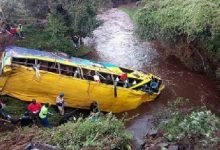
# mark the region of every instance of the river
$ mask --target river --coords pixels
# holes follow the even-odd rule
[[[179,60],[174,57],[165,58],[160,48],[155,49],[155,44],[148,42],[143,42],[135,35],[135,26],[127,14],[115,7],[104,12],[97,17],[103,21],[103,24],[98,28],[94,32],[95,50],[93,51],[86,57],[93,60],[106,62],[125,67],[129,67],[136,70],[141,70],[146,72],[150,72],[161,77],[166,87],[166,88],[158,98],[154,102],[143,104],[135,110],[129,111],[128,113],[130,117],[139,114],[137,117],[127,123],[127,128],[134,136],[134,144],[139,147],[143,142],[143,138],[152,126],[150,121],[154,112],[158,112],[168,101],[172,101],[177,97],[182,97],[190,99],[190,105],[196,105],[194,106],[205,104],[216,113],[220,114],[220,106],[219,104],[220,100],[213,81],[210,80],[205,76],[187,69]]]

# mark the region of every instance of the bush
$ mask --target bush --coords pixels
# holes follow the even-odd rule
[[[63,149],[109,149],[118,148],[122,149],[129,141],[132,137],[130,133],[129,133],[125,130],[123,120],[119,120],[114,116],[108,113],[107,117],[102,116],[97,120],[95,121],[91,119],[78,119],[77,123],[69,122],[59,127],[54,131],[53,130],[52,136],[50,140],[50,143],[59,147]]]
[[[200,106],[196,107],[189,104],[190,100],[179,97],[175,101],[169,102],[167,107],[161,109],[162,111],[154,113],[153,125],[157,130],[162,132],[163,137],[171,143],[177,143],[182,146],[187,147],[191,146],[191,149],[202,149],[206,150],[209,149],[211,150],[219,144],[220,144],[220,118],[214,114],[204,106],[202,107]]]
[[[194,149],[196,147],[199,149],[211,149],[217,145],[220,141],[219,133],[220,131],[220,118],[216,116],[209,110],[208,111],[206,107],[191,108],[187,108],[187,109],[188,110],[179,109],[180,107],[185,108],[184,105],[190,100],[187,100],[187,101],[182,98],[178,98],[173,102],[169,103],[167,108],[163,109],[163,111],[155,115],[154,124],[156,127],[163,131],[165,137],[170,141],[183,143],[187,145],[193,145]]]
[[[69,122],[65,124],[51,129],[47,128],[41,128],[34,126],[31,128],[27,127],[23,128],[13,128],[13,132],[8,132],[0,133],[0,149],[8,147],[8,149],[13,149],[15,146],[19,149],[24,149],[24,147],[30,143],[34,144],[39,143],[43,145],[48,144],[52,145],[58,149],[71,150],[80,150],[78,149],[87,150],[95,150],[99,149],[101,150],[118,149],[125,150],[130,149],[129,143],[133,136],[125,129],[124,124],[124,119],[121,120],[116,118],[113,114],[108,114],[105,116],[100,116],[97,120],[93,120],[89,118],[84,119],[80,118],[75,122]],[[9,128],[10,126],[4,128]]]
[[[28,17],[27,16],[27,12],[24,8],[24,6],[22,2],[22,0],[1,0],[0,3],[0,7],[2,10],[2,12],[0,12],[0,17],[6,18],[10,23],[14,23],[19,19]]]
[[[220,138],[218,135],[217,137],[220,127],[220,119],[213,114],[208,110],[202,110],[198,111],[194,111],[190,114],[185,116],[176,116],[171,119],[168,120],[161,125],[161,126],[165,133],[165,136],[171,141],[179,141],[185,139],[189,143],[193,141],[194,142],[201,148],[199,149],[209,149],[215,147],[215,145],[220,144],[217,142],[220,142]]]
[[[153,40],[157,39],[166,41],[172,43],[181,38],[188,44],[193,42],[197,48],[206,49],[212,55],[218,54],[219,52],[220,43],[218,42],[220,39],[220,18],[219,20],[220,12],[220,0],[210,0],[212,1],[203,0],[145,0],[145,6],[138,11],[136,15],[138,27],[138,32],[142,38],[147,39]],[[219,55],[218,56],[219,60],[220,59]]]

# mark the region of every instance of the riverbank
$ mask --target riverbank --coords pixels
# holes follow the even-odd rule
[[[103,150],[116,149],[121,149],[130,150],[131,148],[129,142],[132,137],[130,133],[125,130],[124,125],[124,121],[117,119],[113,114],[108,114],[106,115],[101,115],[97,118],[95,120],[91,118],[79,118],[75,120],[70,121],[64,125],[63,125],[49,129],[50,128],[41,128],[34,126],[31,128],[27,127],[23,128],[18,128],[10,132],[0,133],[0,149],[5,149],[6,147],[9,149],[15,149],[19,150],[24,149],[28,146],[34,148],[43,148],[41,147],[49,148],[49,150],[72,149],[94,150],[98,148]]]
[[[191,100],[190,106],[202,106],[204,104],[210,109],[217,114],[220,114],[220,110],[218,92],[215,87],[215,82],[214,82],[205,76],[197,72],[192,71],[189,69],[174,56],[166,57],[161,52],[161,50],[156,47],[155,43],[141,41],[135,32],[135,25],[126,13],[119,9],[112,8],[98,15],[98,18],[102,20],[103,24],[94,31],[95,50],[85,57],[92,60],[109,62],[124,67],[128,67],[136,70],[140,70],[153,73],[161,78],[166,87],[164,91],[161,94],[154,102],[143,104],[138,109],[127,112],[129,116],[138,116],[126,123],[126,127],[134,136],[133,143],[138,149],[144,141],[143,137],[150,131],[151,125],[151,119],[155,111],[156,112],[160,112],[163,107],[167,107],[167,102],[176,100],[176,97],[183,97]]]
[[[173,40],[175,41],[169,42],[164,40],[160,40],[160,38],[156,39],[158,40],[151,40],[154,47],[160,51],[164,57],[174,56],[178,58],[181,62],[191,70],[196,71],[200,73],[204,73],[210,77],[214,79],[216,79],[216,71],[219,66],[220,66],[219,61],[215,58],[213,54],[211,56],[208,52],[208,50],[203,50],[196,48],[196,46],[191,43],[190,44],[185,42],[185,41],[180,38]],[[127,13],[132,20],[136,25],[136,27],[138,22],[137,17],[137,12],[141,10],[146,3],[144,2],[139,5],[135,4],[137,3],[132,3],[127,5],[123,5],[119,7],[119,9]],[[135,29],[135,30],[139,31],[136,29]]]
[[[151,41],[154,40],[160,41],[160,44],[163,50],[165,55],[171,55],[175,56],[190,69],[197,72],[204,73],[211,78],[216,79],[216,71],[219,66],[220,68],[220,55],[219,34],[219,20],[217,15],[219,11],[219,2],[213,1],[210,3],[204,0],[197,2],[193,2],[189,0],[183,1],[175,1],[171,2],[162,0],[158,0],[157,2],[153,1],[143,1],[143,5],[135,15],[137,24],[137,31],[140,37]],[[202,7],[205,6],[205,9]]]
[[[188,149],[193,150],[201,149],[199,150],[214,150],[219,148],[220,144],[220,129],[219,131],[220,125],[220,118],[213,113],[209,110],[208,110],[206,106],[190,106],[186,103],[191,103],[191,101],[187,99],[181,98],[177,98],[176,100],[168,104],[168,106],[163,109],[159,112],[155,112],[154,116],[152,120],[153,127],[152,131],[148,133],[145,137],[145,141],[142,146],[142,150],[155,149],[163,149],[184,150]]]

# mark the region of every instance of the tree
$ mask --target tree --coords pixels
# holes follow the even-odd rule
[[[72,33],[74,34],[78,34],[82,37],[84,37],[91,34],[93,30],[97,27],[97,19],[96,21],[97,8],[94,3],[93,0],[83,0],[81,1],[75,1],[74,5],[70,8],[70,12],[72,20],[71,29],[72,27]]]
[[[51,10],[50,8],[51,13],[48,18],[49,23],[45,30],[47,30],[49,35],[50,35],[50,39],[48,42],[49,44],[54,46],[56,50],[66,49],[68,45],[72,44],[73,46],[73,41],[71,44],[70,38],[76,35],[80,37],[80,41],[81,41],[81,37],[85,37],[91,35],[93,30],[98,26],[98,22],[96,19],[96,15],[98,10],[101,6],[101,4],[96,2],[99,2],[99,0],[94,1],[92,0],[65,0],[63,1],[56,1],[52,3],[51,4]],[[68,50],[66,51],[70,54],[72,50]]]
[[[1,0],[0,3],[0,5],[2,9],[2,11],[4,18],[13,23],[17,20],[21,18],[25,18],[27,13],[25,9],[24,8],[23,1],[21,0]]]
[[[24,6],[27,11],[29,16],[36,18],[45,19],[47,17],[49,10],[49,0],[23,0],[23,2]]]
[[[59,50],[63,50],[68,53],[71,54],[71,50],[68,48],[71,47],[71,43],[68,39],[67,41],[65,34],[67,33],[68,27],[65,25],[60,16],[53,14],[49,14],[48,17],[48,27],[46,29],[47,32],[49,37],[47,42],[47,47],[49,48],[53,48],[53,49],[58,51]]]

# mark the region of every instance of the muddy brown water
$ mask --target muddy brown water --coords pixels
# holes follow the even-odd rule
[[[116,8],[114,8],[104,12],[97,17],[103,21],[103,25],[94,31],[95,50],[89,54],[86,58],[98,61],[108,62],[117,65],[125,67],[129,67],[136,70],[141,70],[146,72],[150,72],[161,77],[166,87],[166,88],[154,102],[142,104],[139,108],[128,112],[129,116],[140,115],[127,123],[127,129],[135,136],[133,141],[136,149],[143,143],[143,138],[149,131],[151,127],[151,119],[154,112],[159,112],[162,106],[164,106],[168,101],[172,101],[177,97],[182,97],[190,99],[190,105],[196,105],[206,104],[211,109],[220,115],[220,109],[218,94],[215,88],[213,81],[209,80],[206,76],[190,71],[174,57],[170,57],[166,58],[161,54],[159,49],[155,49],[152,43],[140,41],[135,33],[135,25],[130,19],[127,14]]]

